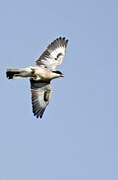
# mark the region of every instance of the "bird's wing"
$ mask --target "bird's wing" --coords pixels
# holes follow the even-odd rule
[[[41,119],[42,117],[47,105],[48,105],[51,95],[51,87],[50,82],[36,81],[34,81],[31,77],[30,82],[31,86],[32,102],[32,109],[35,117],[36,116],[38,119],[39,115]]]
[[[47,48],[40,57],[36,60],[36,64],[39,65],[44,65],[49,69],[53,71],[54,70],[56,70],[57,66],[59,66],[62,62],[65,55],[66,49],[68,43],[68,39],[67,41],[64,36],[64,38],[59,37],[61,38],[58,38],[55,40],[50,44],[49,44]]]

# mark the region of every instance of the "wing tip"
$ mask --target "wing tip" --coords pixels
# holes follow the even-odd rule
[[[61,37],[61,36],[55,40],[59,41],[59,40],[65,43],[66,44],[67,44],[69,40],[67,39],[65,38],[67,37]]]
[[[67,37],[61,37],[60,35],[60,37],[55,40],[55,41],[59,41],[66,47],[69,41],[69,40],[65,38]]]
[[[41,120],[42,119],[45,109],[40,110],[36,115],[35,115],[38,120],[39,116]]]
[[[48,45],[47,49],[49,49],[53,47],[57,47],[61,46],[66,48],[69,40],[67,39],[65,38],[67,37],[61,37],[61,36],[57,38]]]
[[[46,108],[40,108],[40,110],[36,111],[38,110],[34,110],[33,106],[32,109],[34,115],[38,120],[39,116],[41,120],[42,119],[45,109]]]

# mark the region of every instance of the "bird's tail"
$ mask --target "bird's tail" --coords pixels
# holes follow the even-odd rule
[[[10,79],[17,79],[21,78],[25,77],[23,78],[27,77],[31,77],[31,72],[32,72],[31,68],[21,68],[17,69],[13,68],[15,69],[12,68],[11,69],[7,69],[6,74],[7,78]]]

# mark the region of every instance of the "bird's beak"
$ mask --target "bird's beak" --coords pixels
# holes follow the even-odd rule
[[[64,77],[64,74],[61,74],[61,77]]]

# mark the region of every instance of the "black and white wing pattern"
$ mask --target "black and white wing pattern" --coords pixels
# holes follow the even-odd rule
[[[68,43],[68,39],[67,41],[64,36],[64,38],[59,37],[61,38],[58,38],[55,40],[50,44],[49,45],[42,55],[36,60],[36,64],[40,66],[40,65],[44,65],[49,69],[52,71],[55,71],[58,65],[59,66],[61,64],[65,55],[66,49]]]
[[[34,81],[31,77],[30,82],[31,86],[32,102],[32,109],[35,117],[36,116],[38,119],[39,115],[41,119],[42,117],[44,112],[49,102],[51,95],[52,92],[50,82],[38,81]]]

